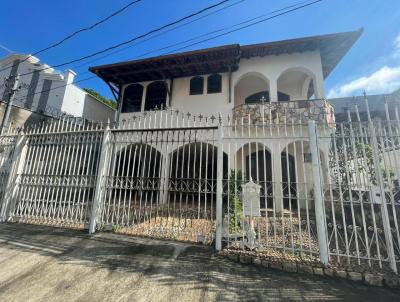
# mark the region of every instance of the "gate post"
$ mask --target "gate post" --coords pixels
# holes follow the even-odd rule
[[[2,206],[0,210],[0,222],[6,222],[10,217],[14,207],[15,201],[16,203],[15,196],[17,194],[20,181],[20,174],[22,173],[24,165],[27,152],[26,137],[21,131],[18,135],[12,156],[12,159],[8,177],[4,194]]]
[[[316,126],[314,120],[308,120],[308,130],[309,136],[312,161],[313,182],[314,194],[315,211],[317,231],[319,250],[320,261],[325,265],[327,265],[329,261],[329,255],[327,235],[327,230],[324,204],[322,188],[322,184],[321,165]]]
[[[386,196],[384,180],[382,172],[378,146],[377,137],[374,126],[371,116],[369,107],[369,103],[365,91],[364,92],[364,99],[367,111],[369,133],[371,137],[372,141],[372,151],[377,185],[379,186],[382,200],[381,206],[383,225],[388,256],[390,265],[393,271],[397,274],[397,268],[395,256],[394,252],[393,239],[391,231],[389,216],[386,201]],[[379,241],[377,237],[378,245]]]
[[[217,160],[217,176],[216,191],[217,195],[216,200],[216,240],[215,247],[218,251],[222,249],[222,224],[223,220],[222,213],[222,205],[223,183],[223,128],[222,124],[219,124],[218,129],[218,137]]]
[[[109,163],[111,155],[111,137],[112,133],[110,129],[109,123],[108,123],[103,135],[99,164],[97,174],[96,184],[95,191],[91,213],[90,220],[89,230],[89,234],[95,233],[96,228],[96,224],[97,224],[103,199],[107,176]]]

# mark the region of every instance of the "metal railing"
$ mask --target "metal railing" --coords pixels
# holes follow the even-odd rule
[[[357,106],[348,112],[348,122],[337,124],[328,122],[334,120],[306,120],[287,115],[283,121],[279,118],[266,121],[261,110],[261,122],[245,116],[230,117],[193,115],[170,109],[142,114],[119,125],[79,124],[58,120],[19,133],[11,129],[0,137],[0,163],[1,221],[8,220],[86,228],[91,232],[107,229],[122,233],[159,238],[214,244],[218,250],[226,246],[247,249],[272,249],[295,255],[307,255],[318,258],[324,263],[335,261],[380,268],[388,267],[396,272],[400,259],[399,217],[400,213],[400,119],[397,111],[383,120],[360,120]]]

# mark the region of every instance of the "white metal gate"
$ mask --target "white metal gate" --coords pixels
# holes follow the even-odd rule
[[[216,133],[217,127],[213,126],[203,127],[163,128],[153,129],[116,129],[110,130],[109,150],[111,155],[105,166],[104,182],[100,185],[104,187],[100,197],[98,215],[98,228],[108,228],[118,232],[169,239],[181,240],[211,244],[214,239],[215,227],[217,158]]]
[[[19,148],[21,159],[17,168],[14,189],[9,199],[11,215],[15,220],[33,223],[59,224],[82,228],[89,223],[89,216],[95,188],[101,140],[103,133],[96,125],[81,125],[65,122],[60,120],[49,123],[35,129],[31,129],[24,135],[25,139],[24,145]]]

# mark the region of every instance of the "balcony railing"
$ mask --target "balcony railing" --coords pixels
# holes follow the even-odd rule
[[[263,102],[251,104],[245,104],[237,106],[233,110],[233,118],[240,122],[243,119],[244,124],[250,123],[255,124],[284,123],[306,123],[310,120],[314,120],[318,123],[334,124],[335,122],[334,111],[332,105],[324,99],[316,99],[312,100],[301,100],[282,102]]]

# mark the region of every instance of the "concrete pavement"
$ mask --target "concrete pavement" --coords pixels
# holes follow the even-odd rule
[[[241,301],[302,300],[393,301],[400,301],[400,291],[378,288],[373,288],[347,281],[274,271],[235,263],[217,257],[211,248],[180,243],[128,237],[109,233],[101,233],[91,236],[81,231],[20,224],[0,224],[0,301],[191,301]]]

